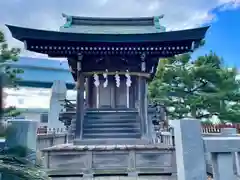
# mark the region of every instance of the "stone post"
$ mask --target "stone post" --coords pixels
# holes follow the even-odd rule
[[[37,135],[38,123],[37,121],[29,120],[26,119],[22,120],[16,119],[18,120],[9,120],[8,122],[10,131],[7,133],[6,142],[6,147],[9,148],[13,148],[17,146],[22,146],[27,148],[30,150],[34,153],[36,152],[37,144]]]
[[[199,120],[194,120],[185,119],[181,120],[177,120],[171,122],[174,128],[175,144],[176,157],[177,169],[177,174],[178,180],[194,180],[192,179],[201,180],[205,180],[207,179],[206,174],[206,167],[204,153],[204,147],[202,138],[201,133],[201,125]]]
[[[205,152],[210,153],[211,153],[213,169],[213,176],[215,180],[234,180],[237,178],[234,174],[233,163],[234,165],[233,153],[235,152],[239,152],[240,150],[240,143],[239,145],[240,138],[236,136],[231,136],[227,135],[229,136],[218,136],[204,137],[204,142]]]
[[[231,152],[217,153],[219,152],[213,152],[212,155],[213,173],[213,175],[214,179],[219,180],[234,180],[235,178],[233,168],[233,159],[229,156],[231,156]]]
[[[60,121],[59,120],[59,115],[63,107],[62,105],[64,102],[62,101],[66,99],[66,95],[67,91],[66,85],[64,81],[57,80],[53,82],[51,95],[49,112],[48,113],[48,129],[59,128],[65,128],[63,123]]]
[[[240,175],[240,161],[239,163],[240,157],[240,153],[238,152],[234,152],[233,155],[233,170],[235,174]],[[221,135],[224,136],[237,136],[237,129],[235,128],[222,128],[221,131]]]
[[[25,120],[12,120],[8,121],[9,125],[9,130],[6,137],[6,148],[12,148],[16,147],[21,146],[28,148],[29,152],[28,150],[27,158],[35,163],[36,159],[37,141],[37,133],[38,123],[37,121],[27,120],[23,119]],[[13,176],[3,174],[2,176],[2,180],[9,180],[9,179],[13,180],[17,180],[19,178],[11,177]]]

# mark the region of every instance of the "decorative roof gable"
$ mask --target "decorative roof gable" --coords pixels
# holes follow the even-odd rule
[[[60,29],[60,31],[65,32],[81,33],[96,34],[135,34],[150,33],[165,32],[166,28],[163,26],[161,26],[159,21],[164,17],[163,15],[159,16],[151,17],[140,17],[122,18],[118,18],[96,17],[87,17],[71,16],[64,14],[63,13],[63,17],[66,18],[66,22]]]

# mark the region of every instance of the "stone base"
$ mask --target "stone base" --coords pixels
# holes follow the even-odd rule
[[[89,179],[82,177],[62,177],[52,178],[52,180],[177,180],[177,177],[175,176],[144,176],[134,177],[118,176],[101,176],[103,177],[99,177],[87,178]]]
[[[47,170],[50,176],[57,176],[72,177],[81,176],[85,177],[106,176],[112,176],[116,175],[121,176],[126,176],[129,178],[137,178],[144,175],[147,180],[146,176],[157,176],[159,180],[162,175],[166,175],[171,176],[171,174],[176,173],[175,154],[174,149],[169,147],[162,147],[158,145],[148,144],[150,145],[83,145],[64,144],[48,148],[43,150],[45,157]]]
[[[73,142],[74,145],[114,145],[112,144],[119,145],[146,145],[151,144],[151,143],[149,139],[145,138],[146,139],[75,139]]]

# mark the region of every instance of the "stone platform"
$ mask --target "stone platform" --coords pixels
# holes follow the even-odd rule
[[[169,177],[176,174],[176,163],[174,149],[173,147],[164,147],[160,145],[151,144],[147,145],[82,145],[64,144],[62,145],[54,146],[43,150],[45,157],[45,166],[50,176],[54,178],[65,180],[64,178],[73,178],[73,180],[83,177],[87,177],[96,179],[101,178],[98,176],[104,176],[106,179],[110,176],[129,178],[133,177],[141,179],[148,179],[154,176],[158,177],[157,179],[161,180],[161,177]]]
[[[90,180],[177,180],[177,177],[175,176],[146,176],[134,177],[118,176],[111,176],[107,177],[95,177]],[[51,178],[54,180],[85,180],[85,178],[81,177],[70,177],[72,178],[66,177],[68,178],[64,177],[66,178]]]
[[[121,138],[117,138],[113,139],[114,138],[103,139],[99,139],[99,138],[97,139],[82,139],[80,140],[76,139],[73,141],[74,145],[87,146],[95,146],[100,145],[108,146],[108,145],[112,146],[114,144],[123,145],[123,146],[127,144],[132,145],[148,145],[153,143],[148,140],[150,139],[138,139],[124,138],[126,139]]]

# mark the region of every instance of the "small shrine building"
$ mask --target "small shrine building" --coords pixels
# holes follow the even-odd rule
[[[96,130],[95,132],[109,133],[113,131],[121,133],[126,135],[119,136],[111,135],[112,138],[125,138],[129,137],[137,139],[143,139],[147,137],[149,121],[147,111],[148,102],[147,97],[147,83],[154,77],[157,67],[160,58],[166,58],[185,53],[192,52],[196,49],[204,38],[208,27],[201,27],[199,28],[167,32],[165,27],[160,24],[162,16],[154,17],[126,18],[102,18],[69,16],[64,14],[66,21],[65,25],[60,28],[60,31],[50,31],[33,29],[8,25],[7,26],[11,32],[13,37],[21,41],[25,44],[25,48],[30,51],[46,54],[50,57],[67,57],[70,70],[74,79],[77,83],[77,97],[76,114],[73,118],[75,122],[75,128],[74,132],[76,140],[93,139],[98,137],[87,134],[88,130],[84,130],[86,124],[90,123],[89,117],[93,123],[100,119],[108,119],[112,113],[125,112],[131,112],[135,113],[136,117],[133,124],[128,132],[121,123],[122,114],[115,118],[120,123],[117,123],[112,120],[108,130],[96,125],[91,127]],[[90,117],[88,113],[92,111],[101,114],[101,118]],[[84,91],[86,91],[86,99],[84,99]],[[133,127],[139,127],[135,132]],[[134,131],[134,136],[129,135]],[[120,124],[118,128],[116,124]]]

